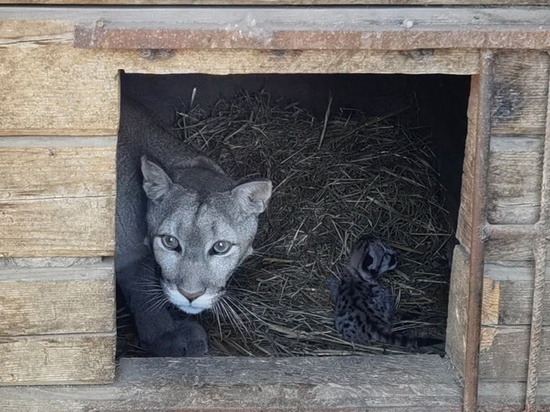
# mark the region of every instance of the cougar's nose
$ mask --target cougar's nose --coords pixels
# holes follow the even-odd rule
[[[182,295],[190,302],[194,301],[196,299],[201,296],[205,293],[205,290],[193,293],[188,292],[182,289],[178,289],[181,294]]]

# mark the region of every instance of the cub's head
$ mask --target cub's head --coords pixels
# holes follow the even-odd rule
[[[357,241],[352,248],[349,259],[348,264],[351,268],[355,269],[362,278],[366,278],[377,277],[388,271],[394,270],[397,266],[396,252],[381,240],[370,236],[364,236]]]
[[[191,314],[196,314],[212,307],[223,294],[228,280],[234,270],[252,251],[252,242],[256,234],[258,217],[265,209],[271,194],[272,186],[270,181],[254,181],[238,185],[225,192],[208,192],[209,181],[204,181],[205,191],[191,190],[173,182],[157,164],[142,158],[142,171],[144,178],[143,187],[148,199],[147,219],[148,235],[155,258],[162,271],[161,283],[164,291],[169,300],[181,310]]]

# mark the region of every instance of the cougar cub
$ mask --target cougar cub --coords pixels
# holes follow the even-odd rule
[[[434,344],[440,340],[428,338],[418,338],[392,333],[392,320],[394,311],[393,300],[390,290],[381,286],[378,280],[383,273],[397,268],[396,252],[380,240],[372,237],[363,237],[353,247],[347,264],[338,278],[333,278],[329,282],[335,304],[334,316],[336,329],[344,339],[361,344],[376,342],[409,348]]]

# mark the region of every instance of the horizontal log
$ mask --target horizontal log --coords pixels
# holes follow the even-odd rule
[[[0,257],[37,257],[60,256],[114,256],[114,232],[115,196],[97,196],[99,197],[65,198],[59,198],[35,200],[9,200],[0,202]]]
[[[46,334],[59,334],[105,332],[115,332],[115,299],[114,270],[111,264],[100,264],[88,266],[76,266],[65,268],[0,268],[0,336],[16,336]]]
[[[23,388],[0,388],[0,409],[5,412],[24,411],[30,412],[102,410],[130,411],[141,410],[154,411],[197,410],[206,411],[241,410],[245,411],[270,410],[300,410],[305,411],[366,410],[387,411],[404,410],[416,412],[433,411],[461,411],[461,389],[447,361],[437,356],[373,356],[357,357],[301,358],[284,359],[268,358],[240,358],[226,357],[174,359],[163,358],[143,359],[121,359],[117,382],[112,385],[97,387]]]
[[[115,363],[114,358],[116,337],[115,333],[96,334],[50,335],[20,337],[0,337],[0,385],[46,385],[71,384],[100,384],[109,383],[114,380]]]

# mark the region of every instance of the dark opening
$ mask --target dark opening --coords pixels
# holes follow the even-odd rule
[[[254,176],[272,178],[275,190],[267,212],[262,215],[255,245],[256,254],[247,259],[228,284],[231,308],[201,314],[196,317],[209,333],[211,353],[215,355],[289,356],[376,353],[400,353],[399,348],[376,344],[353,344],[339,338],[332,321],[332,302],[326,280],[338,273],[358,235],[368,233],[383,238],[397,251],[398,269],[383,275],[379,281],[391,291],[395,305],[393,331],[407,336],[444,338],[446,323],[451,260],[460,199],[462,169],[467,126],[467,110],[470,78],[466,76],[434,75],[365,75],[361,74],[313,75],[148,75],[122,74],[122,97],[137,100],[189,144],[203,151],[235,178]],[[360,164],[366,156],[352,157],[362,138],[376,137],[378,143],[370,148],[384,150],[386,160],[367,161],[356,169],[348,169],[326,160],[315,161],[315,149],[301,152],[298,131],[289,126],[288,145],[293,154],[270,154],[269,150],[280,150],[287,143],[280,136],[292,119],[305,126],[308,118],[322,157],[327,151],[350,150],[342,159],[352,158]],[[118,322],[119,328],[119,356],[144,356],[122,298],[120,298]],[[319,168],[318,177],[331,168],[323,187],[314,177],[303,177],[303,163]],[[381,210],[378,217],[362,217],[365,208]],[[364,183],[357,182],[361,167],[377,167],[377,173],[364,169]],[[305,204],[289,204],[298,198],[317,199]],[[216,115],[219,120],[213,127],[207,119]],[[414,210],[426,203],[431,210]],[[345,146],[349,139],[356,140],[355,146]],[[441,345],[428,351],[442,353]],[[216,131],[196,132],[212,126]],[[286,228],[282,222],[283,215],[290,222]],[[265,141],[270,141],[270,149],[261,147]],[[363,184],[365,197],[357,196]],[[347,206],[338,209],[338,198]],[[285,118],[277,124],[277,113]],[[174,309],[174,316],[182,315]]]

